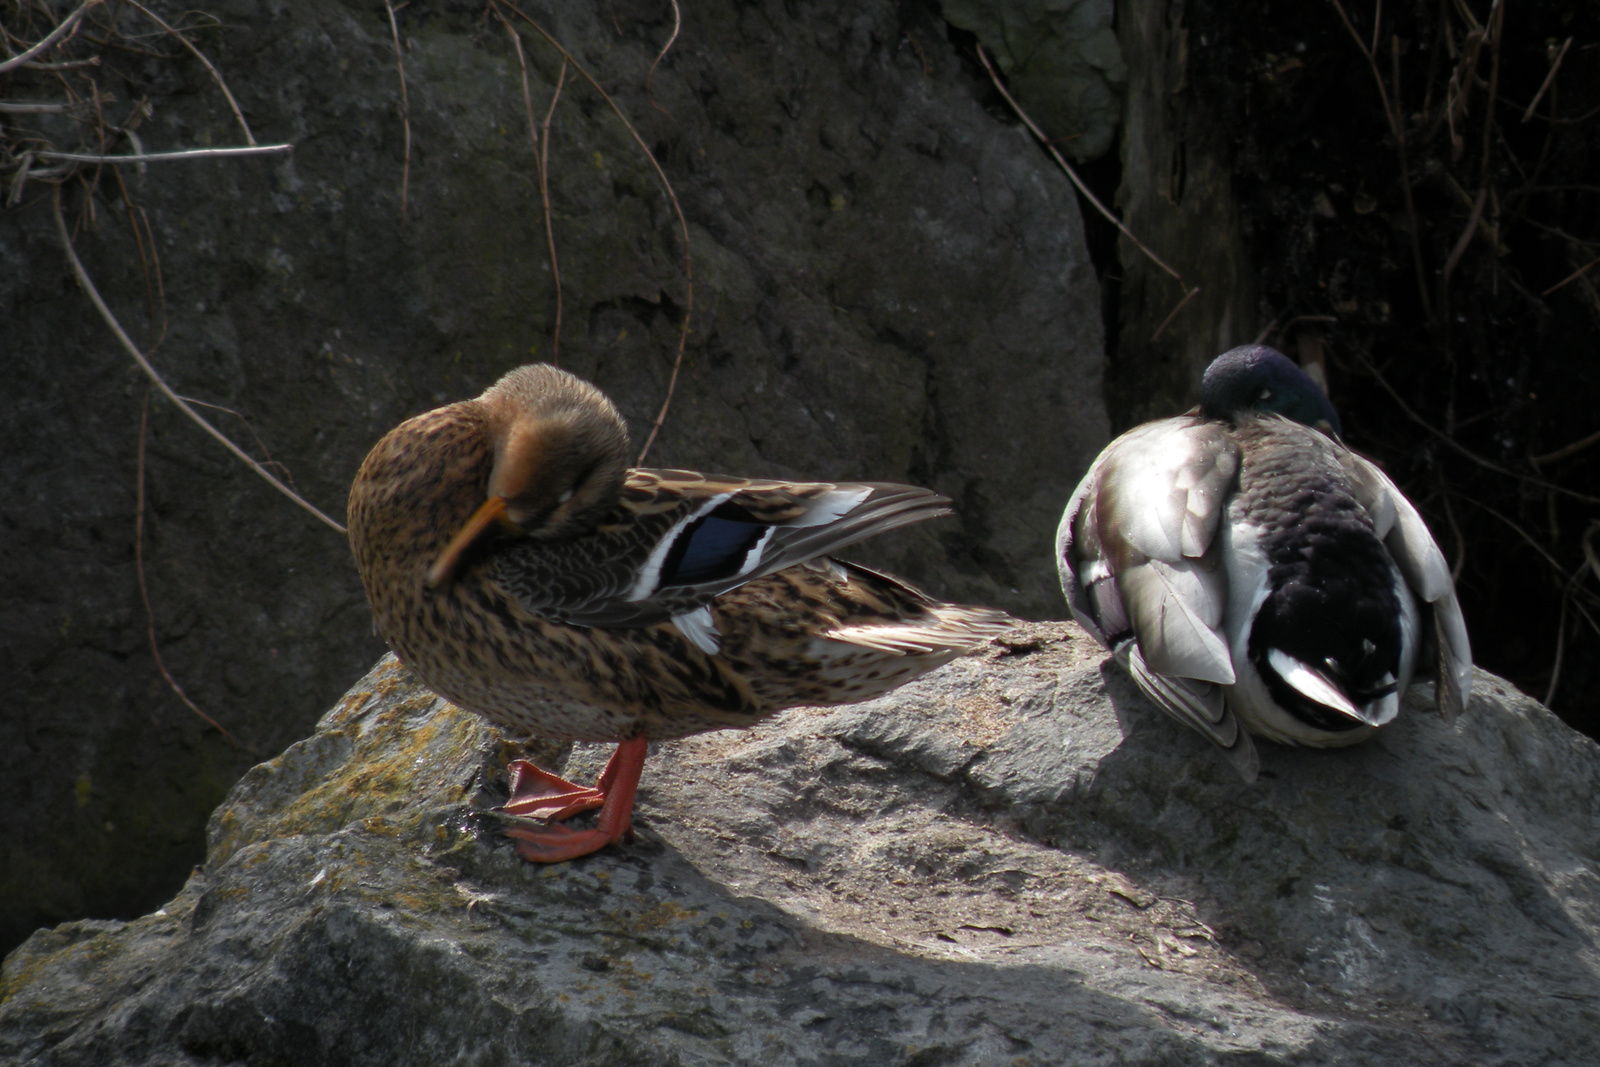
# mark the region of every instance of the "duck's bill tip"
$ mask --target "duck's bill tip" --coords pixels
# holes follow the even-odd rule
[[[491,523],[506,518],[506,500],[499,496],[491,496],[483,503],[457,532],[430,568],[426,577],[426,583],[429,589],[436,589],[449,583],[453,578],[467,549]]]

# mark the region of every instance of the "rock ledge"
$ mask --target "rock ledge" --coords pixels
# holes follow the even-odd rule
[[[959,661],[883,699],[839,710],[792,712],[747,734],[721,733],[660,746],[647,767],[634,846],[551,868],[519,863],[495,828],[508,746],[476,719],[431,696],[387,657],[322,719],[316,734],[248,773],[211,820],[208,860],[167,907],[134,922],[77,922],[38,932],[6,960],[0,987],[0,1060],[44,1064],[744,1064],[1572,1064],[1600,1062],[1600,747],[1484,672],[1468,714],[1446,726],[1414,692],[1401,719],[1370,745],[1331,753],[1263,746],[1263,781],[1243,787],[1220,758],[1160,715],[1068,624],[1039,624],[1005,647]],[[565,760],[574,777],[596,772],[606,749],[579,745]]]

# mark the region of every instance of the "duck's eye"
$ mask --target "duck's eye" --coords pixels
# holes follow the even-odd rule
[[[1259,402],[1264,402],[1269,401],[1272,397],[1272,390],[1269,388],[1263,388],[1258,397]]]
[[[558,499],[558,503],[565,503],[571,499],[575,493],[575,488],[569,488],[561,493]]]

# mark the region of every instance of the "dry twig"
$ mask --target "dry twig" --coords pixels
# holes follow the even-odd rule
[[[400,211],[402,222],[406,221],[408,196],[409,172],[411,157],[411,130],[409,122],[409,102],[403,57],[396,16],[396,9],[389,0],[384,0],[392,34],[401,91],[404,150]]]
[[[1403,118],[1397,105],[1392,102],[1376,59],[1376,47],[1369,48],[1356,30],[1340,0],[1331,0],[1345,26],[1366,59],[1379,93],[1385,116],[1395,141],[1402,188],[1407,213],[1416,278],[1424,314],[1432,324],[1436,319],[1427,281],[1421,244],[1419,218],[1414,201]],[[1393,40],[1391,61],[1394,66],[1398,90],[1398,40]],[[1378,27],[1375,22],[1373,36],[1374,43],[1378,40]],[[1381,17],[1381,7],[1376,14]]]
[[[1363,353],[1357,353],[1357,358],[1366,370],[1379,384],[1409,419],[1457,453],[1488,470],[1552,492],[1563,494],[1587,503],[1600,504],[1600,498],[1524,474],[1512,471],[1478,455],[1459,443],[1450,435],[1440,430],[1419,415]]]
[[[279,153],[293,150],[293,144],[280,144],[191,149],[149,153],[112,154],[104,155],[40,150],[35,153],[36,159],[99,164],[145,163],[208,158],[222,158]]]
[[[563,311],[563,293],[555,242],[548,182],[548,151],[551,123],[564,83],[568,63],[564,56],[542,128],[542,140],[540,127],[534,117],[527,64],[520,36],[502,13],[496,10],[495,14],[512,40],[519,64],[526,117],[535,153],[544,223],[556,298],[551,363],[558,367]]]
[[[1075,187],[1094,207],[1102,216],[1110,222],[1155,265],[1175,279],[1184,291],[1183,296],[1152,335],[1151,342],[1156,341],[1180,310],[1201,290],[1199,286],[1189,287],[1179,272],[1167,264],[1132,233],[1130,229],[1104,205],[1086,185],[1056,147],[1011,95],[999,77],[982,45],[976,44],[977,55],[996,88],[1022,122],[1050,154]]]
[[[669,0],[673,12],[674,22],[672,31],[667,41],[656,56],[649,69],[645,82],[646,95],[651,104],[664,114],[669,114],[666,109],[654,100],[651,87],[654,73],[659,64],[671,48],[679,35],[681,27],[681,14],[677,0]]]
[[[179,31],[136,0],[125,1],[154,21],[175,38],[206,67],[226,99],[249,144],[255,145],[256,141],[243,116],[238,104],[223,78],[208,58]]]
[[[1106,220],[1110,222],[1153,263],[1184,286],[1184,281],[1180,273],[1166,263],[1133,234],[1119,218],[1107,208],[1083,182],[1076,172],[1055,147],[1053,143],[1012,97],[989,60],[986,50],[980,44],[976,46],[978,56],[995,87],[1024,124],[1035,137],[1049,152],[1077,189]]]
[[[693,308],[693,283],[689,236],[686,218],[673,188],[663,169],[638,132],[611,96],[558,40],[510,0],[490,0],[497,5],[502,4],[524,21],[558,51],[601,97],[618,117],[653,169],[669,200],[679,225],[683,250],[683,267],[685,278],[685,305],[675,357],[664,400],[636,462],[641,466],[659,432],[671,404],[686,348]]]
[[[1560,48],[1552,62],[1549,72],[1530,102],[1520,122],[1525,123],[1531,120],[1537,105],[1551,85],[1574,39],[1569,35]]]
[[[1541,297],[1548,296],[1564,287],[1568,284],[1584,275],[1588,271],[1597,264],[1600,264],[1600,257],[1593,259],[1560,281],[1542,292]]]
[[[1561,448],[1539,456],[1530,457],[1530,463],[1536,466],[1562,459],[1578,453],[1600,442],[1600,430]]]
[[[143,553],[146,451],[149,393],[147,388],[142,405],[137,455],[136,535],[135,544],[135,559],[138,585],[146,613],[148,642],[155,664],[170,688],[192,712],[223,735],[235,749],[243,749],[258,757],[262,755],[258,750],[241,742],[229,731],[199,707],[187,694],[168,669],[161,654],[156,636],[153,609],[148,589]]]
[[[91,8],[99,4],[103,0],[87,0],[71,13],[53,30],[38,42],[21,53],[0,63],[0,74],[4,74],[31,61],[34,57],[41,54],[60,41],[73,29],[84,14]]]
[[[132,340],[106,304],[90,278],[75,250],[62,213],[60,187],[53,188],[52,204],[56,226],[65,253],[79,283],[103,319],[122,345],[158,389],[204,431],[279,491],[341,535],[346,532],[344,527],[316,508],[274,476],[213,426],[167,384]]]

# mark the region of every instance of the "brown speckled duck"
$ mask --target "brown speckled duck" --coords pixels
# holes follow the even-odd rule
[[[599,390],[567,372],[542,363],[513,370],[479,397],[413,417],[386,435],[367,456],[352,487],[347,511],[350,541],[380,632],[406,665],[435,691],[515,736],[620,743],[594,788],[579,786],[520,759],[511,764],[509,813],[547,821],[508,829],[524,859],[553,863],[590,853],[625,838],[648,741],[753,724],[786,707],[853,703],[885,692],[987,642],[1012,624],[1002,612],[940,603],[886,575],[826,557],[849,542],[948,512],[948,500],[924,489],[892,484],[779,482],[626,466],[630,442],[620,413]],[[572,828],[561,820],[600,807],[594,829]]]

